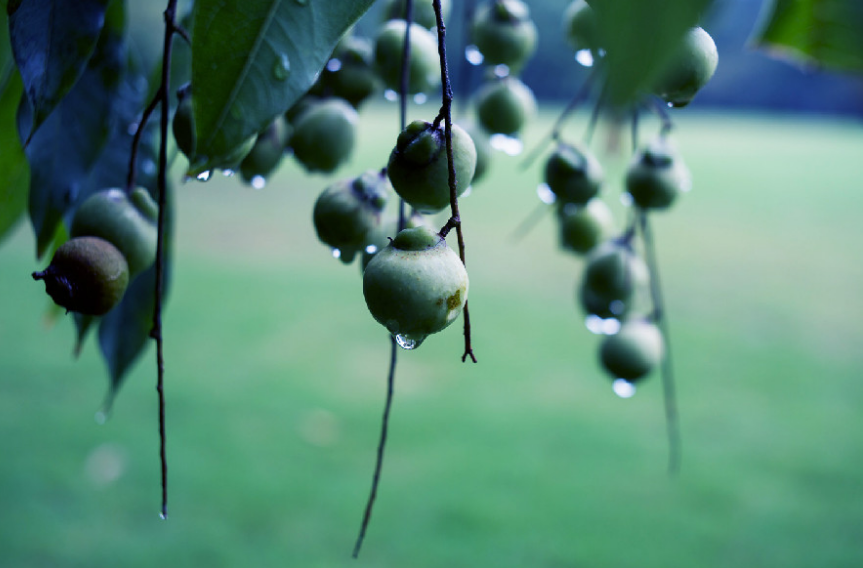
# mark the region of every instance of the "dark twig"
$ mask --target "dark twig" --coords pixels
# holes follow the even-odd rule
[[[370,521],[378,490],[388,432],[389,420],[394,390],[395,372],[398,356],[398,345],[394,337],[390,336],[391,355],[387,383],[387,390],[375,465],[370,493],[368,497],[359,533],[354,548],[352,556],[356,559],[360,553]],[[407,127],[407,102],[409,81],[410,45],[410,25],[413,19],[413,0],[405,0],[405,18],[406,24],[399,89],[400,115],[399,120],[401,132]],[[404,200],[400,198],[398,206],[397,232],[401,231],[406,225],[406,208]],[[382,174],[386,171],[385,167]]]
[[[648,213],[640,208],[637,214],[645,248],[646,259],[650,275],[650,289],[654,308],[653,319],[659,327],[664,341],[664,352],[661,366],[667,431],[669,446],[669,454],[668,469],[669,475],[675,475],[679,473],[681,458],[681,439],[678,413],[669,327],[662,294],[654,240],[649,224]]]
[[[465,265],[465,246],[458,203],[457,181],[454,163],[452,140],[452,120],[451,111],[453,94],[448,72],[445,41],[446,37],[446,30],[443,20],[440,0],[432,0],[436,16],[438,40],[438,50],[440,61],[442,88],[442,106],[439,114],[435,121],[435,125],[439,124],[442,119],[445,123],[445,132],[446,152],[448,163],[448,180],[450,191],[450,198],[451,216],[444,228],[448,232],[447,226],[453,226],[456,230],[460,258]],[[476,362],[471,343],[471,332],[468,302],[466,302],[463,310],[465,347],[462,359],[463,363],[469,357]]]
[[[170,0],[164,13],[165,29],[161,82],[156,98],[161,102],[160,139],[157,186],[158,190],[158,232],[156,266],[156,279],[155,302],[153,317],[153,326],[150,335],[156,342],[157,366],[157,387],[159,410],[159,427],[162,496],[161,517],[167,520],[167,465],[165,415],[163,341],[162,328],[162,302],[164,287],[165,255],[165,232],[167,200],[167,143],[169,116],[170,69],[173,33],[177,30],[174,24],[177,0]],[[146,124],[143,119],[138,127],[138,133],[144,130]]]
[[[358,558],[370,520],[379,484],[388,432],[389,420],[393,397],[394,389],[395,372],[398,348],[395,338],[391,336],[391,352],[390,367],[387,382],[387,391],[380,435],[377,451],[377,455],[371,490],[364,513],[359,534],[352,554],[353,558]]]

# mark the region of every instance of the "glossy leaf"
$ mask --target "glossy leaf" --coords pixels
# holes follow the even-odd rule
[[[588,0],[596,15],[598,26],[606,54],[603,61],[607,74],[606,102],[614,106],[622,106],[630,103],[643,93],[648,92],[651,83],[672,55],[675,48],[688,28],[696,25],[713,0]]]
[[[761,25],[751,42],[780,57],[788,58],[804,64],[819,66],[835,70],[859,73],[863,72],[863,2],[859,0],[775,0],[767,6]]]
[[[25,150],[31,169],[29,204],[30,217],[37,239],[37,255],[41,257],[50,243],[58,224],[72,209],[86,188],[87,178],[106,145],[117,110],[117,96],[126,62],[126,49],[123,39],[122,2],[116,2],[111,5],[112,16],[105,19],[111,23],[103,27],[103,33],[81,79],[34,134]],[[18,128],[20,139],[25,140],[32,127],[34,113],[24,97],[18,111]]]
[[[336,43],[344,33],[372,4],[372,0],[196,0],[192,32],[192,92],[197,138],[196,156],[192,159],[189,173],[193,175],[213,168],[230,166],[236,150],[249,138],[263,129],[279,114],[283,113],[310,87],[328,59]]]
[[[18,138],[16,126],[16,111],[23,89],[20,77],[9,65],[8,74],[0,84],[0,152],[0,241],[14,227],[27,209],[29,182],[29,168]]]
[[[19,0],[10,2],[7,7],[12,50],[24,84],[26,95],[33,110],[31,126],[27,138],[31,137],[63,98],[82,76],[95,49],[104,23],[106,7],[110,0]]]

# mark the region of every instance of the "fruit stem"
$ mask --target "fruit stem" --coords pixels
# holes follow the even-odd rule
[[[650,290],[654,309],[652,317],[658,326],[663,337],[664,347],[661,369],[669,450],[668,470],[669,476],[675,476],[679,473],[681,458],[681,439],[676,394],[668,319],[665,313],[664,302],[660,282],[659,272],[654,240],[650,226],[647,212],[639,207],[637,214],[645,249],[645,254],[649,272]]]
[[[456,230],[460,259],[465,265],[465,244],[461,224],[458,202],[457,182],[454,164],[452,137],[452,115],[451,110],[453,97],[453,93],[448,71],[445,40],[446,36],[446,28],[444,24],[440,0],[433,0],[433,6],[435,11],[442,86],[442,107],[434,123],[433,127],[437,128],[441,121],[445,121],[445,132],[446,152],[448,164],[448,181],[450,192],[451,217],[440,233],[449,232],[448,226],[452,225]],[[463,309],[465,346],[462,358],[463,363],[469,356],[474,363],[477,361],[471,345],[471,330],[468,303],[466,301]]]
[[[391,352],[390,365],[387,382],[387,390],[376,460],[371,489],[364,513],[359,534],[352,555],[354,559],[358,558],[365,536],[368,527],[377,493],[383,462],[384,454],[388,432],[389,420],[394,391],[395,370],[397,361],[398,348],[395,336],[390,336],[391,344]],[[407,0],[408,6],[413,0]]]
[[[133,137],[125,191],[128,196],[135,189],[137,170],[137,158],[139,150],[141,138],[150,117],[161,100],[158,92],[145,109],[138,124]]]
[[[666,135],[674,128],[674,124],[662,100],[658,97],[651,97],[650,102],[650,106],[651,110],[658,115],[661,121],[661,135]]]

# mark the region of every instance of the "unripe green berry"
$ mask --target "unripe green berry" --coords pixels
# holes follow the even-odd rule
[[[544,173],[545,182],[561,203],[571,203],[583,206],[600,192],[604,177],[602,168],[599,162],[589,150],[583,147],[570,144],[560,143],[546,161]]]
[[[674,146],[666,136],[660,135],[652,140],[646,147],[636,152],[627,170],[625,185],[634,202],[638,207],[648,209],[663,209],[669,207],[679,194],[689,189],[691,182],[690,174]]]
[[[613,214],[602,199],[593,198],[586,205],[580,206],[570,203],[565,203],[558,207],[558,220],[560,228],[560,242],[562,247],[577,254],[585,254],[612,236],[615,230]]]
[[[491,133],[498,133],[512,136],[518,134],[529,120],[536,114],[536,100],[530,88],[517,78],[509,76],[505,78],[488,82],[477,90],[476,97],[477,118],[480,124],[485,130]]]
[[[122,189],[114,188],[99,191],[87,198],[78,208],[73,217],[70,230],[70,237],[94,236],[102,238],[115,246],[126,259],[130,276],[133,277],[151,266],[155,262],[158,236],[157,223],[158,208],[146,188],[138,187],[129,196]]]
[[[324,243],[339,251],[338,256],[345,264],[350,263],[356,254],[364,249],[373,235],[371,234],[381,223],[381,215],[388,199],[389,183],[381,172],[369,171],[358,177],[339,181],[329,187],[318,197],[313,210],[313,221],[318,238]]]
[[[286,143],[290,134],[290,127],[283,115],[279,115],[266,129],[257,136],[254,145],[242,161],[239,168],[242,179],[248,184],[256,176],[267,177],[275,170],[284,156]]]
[[[128,265],[122,253],[111,243],[98,237],[86,236],[71,239],[58,248],[46,270],[32,273],[34,280],[44,280],[47,292],[54,302],[69,311],[76,312],[86,315],[100,316],[111,310],[122,298],[129,282],[129,272]]]
[[[537,40],[537,29],[530,17],[529,7],[520,0],[489,0],[478,7],[473,18],[471,30],[471,39],[483,56],[485,65],[506,65],[513,71],[519,70],[535,51]]]
[[[188,158],[193,156],[196,144],[192,102],[191,97],[187,91],[179,102],[176,108],[172,124],[172,130],[177,146],[184,155]]]
[[[398,136],[397,143],[390,156],[387,168],[387,173],[395,191],[412,207],[422,213],[434,213],[442,210],[450,205],[449,166],[446,152],[445,133],[443,125],[436,127],[432,124],[422,121],[414,121]],[[453,162],[459,196],[471,185],[476,165],[476,149],[470,136],[459,125],[452,125]]]
[[[380,88],[380,79],[374,67],[373,58],[373,47],[369,38],[347,35],[338,43],[315,85],[310,92],[326,97],[333,96],[346,100],[353,106],[357,108],[375,92]]]
[[[603,366],[614,378],[621,378],[631,382],[644,377],[660,364],[664,351],[664,344],[661,331],[655,324],[641,319],[624,321],[617,334],[606,336],[600,346],[600,359]]]
[[[596,247],[587,257],[581,284],[578,291],[578,299],[587,313],[605,318],[612,317],[619,318],[631,310],[640,293],[646,289],[649,283],[649,271],[643,260],[628,246],[613,240]]]
[[[602,47],[599,37],[599,32],[595,14],[585,0],[573,0],[564,12],[563,21],[563,29],[565,37],[576,51],[586,49],[596,51]]]
[[[410,59],[408,69],[408,94],[431,92],[440,85],[440,68],[437,41],[429,30],[413,22],[410,27]],[[390,20],[381,29],[376,39],[375,50],[375,66],[386,88],[398,91],[400,89],[406,25],[405,20]]]
[[[395,336],[401,346],[408,348],[415,348],[429,335],[441,331],[453,322],[461,312],[467,299],[469,283],[468,276],[463,264],[456,253],[448,247],[444,239],[427,226],[402,230],[391,243],[370,261],[363,275],[363,291],[367,306],[373,317]]]
[[[674,54],[655,83],[653,91],[674,107],[682,107],[688,105],[700,89],[706,85],[713,75],[718,64],[718,51],[712,38],[702,27],[693,27],[686,32]]]
[[[294,130],[289,143],[297,160],[310,172],[332,172],[348,159],[352,153],[355,141],[356,124],[358,117],[356,110],[343,100],[332,98],[314,104],[297,117],[294,123]]]

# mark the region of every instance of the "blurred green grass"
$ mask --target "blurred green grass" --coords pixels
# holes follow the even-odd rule
[[[390,351],[385,333],[365,312],[357,266],[341,266],[315,238],[310,211],[327,178],[306,175],[290,160],[264,190],[254,191],[229,178],[178,186],[177,263],[165,322],[171,519],[158,521],[159,468],[152,347],[125,383],[107,425],[93,422],[108,383],[92,340],[78,362],[72,360],[72,323],[45,324],[47,296],[28,276],[37,266],[30,229],[22,224],[0,250],[0,566],[454,566],[619,567],[858,566],[863,564],[863,355],[863,251],[860,125],[816,119],[682,113],[675,136],[694,175],[695,189],[654,221],[676,357],[684,446],[683,470],[676,481],[665,475],[666,445],[659,377],[649,378],[632,400],[617,399],[596,363],[597,338],[586,332],[573,296],[581,262],[558,250],[550,217],[517,245],[509,237],[515,226],[535,208],[540,164],[524,172],[516,159],[496,154],[491,176],[462,201],[477,365],[460,363],[461,335],[458,324],[399,359],[389,446],[377,506],[360,561],[349,558],[370,483]],[[343,176],[382,167],[397,131],[395,106],[365,108],[357,153]],[[626,153],[606,154],[615,139],[606,124],[593,141],[610,173],[606,195],[615,208]],[[525,136],[530,147],[547,131],[554,114],[548,109]],[[574,140],[584,131],[580,115],[565,132]],[[412,110],[411,118],[426,118],[432,106]]]

